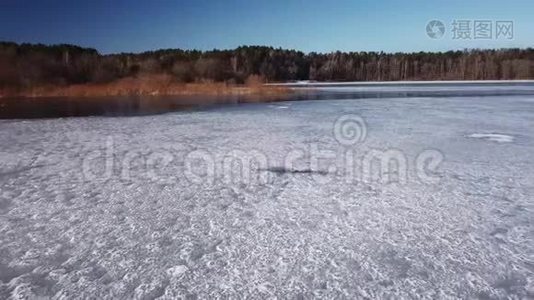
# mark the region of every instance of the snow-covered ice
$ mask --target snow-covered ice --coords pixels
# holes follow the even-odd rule
[[[37,120],[0,120],[0,298],[41,296],[56,298],[128,298],[151,299],[232,297],[237,298],[470,298],[523,299],[534,297],[534,96],[499,97],[400,98],[287,102],[275,104],[250,104],[160,115],[116,118],[97,117]],[[406,183],[368,180],[347,181],[346,174],[334,168],[298,165],[293,169],[280,167],[289,152],[312,146],[337,152],[354,149],[356,163],[372,150],[393,150],[405,156],[408,168]],[[216,176],[210,181],[192,182],[183,176],[189,153],[210,154],[217,166],[229,152],[250,153],[254,150],[268,157],[269,168],[253,169],[253,175],[269,175],[268,182],[231,183]],[[341,145],[333,132],[335,121],[345,115],[359,115],[366,123],[365,139],[353,146]],[[419,154],[431,148],[444,157],[432,174],[439,180],[431,182],[420,180],[414,166]]]

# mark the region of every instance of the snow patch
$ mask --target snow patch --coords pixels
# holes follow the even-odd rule
[[[514,141],[514,137],[509,135],[492,133],[477,133],[467,136],[470,138],[483,139],[489,141],[500,143],[511,143]]]
[[[287,109],[290,107],[286,105],[269,105],[270,108],[279,109]]]
[[[188,271],[188,267],[183,265],[179,265],[168,269],[167,272],[167,274],[171,277],[179,277]]]

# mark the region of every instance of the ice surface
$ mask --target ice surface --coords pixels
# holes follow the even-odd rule
[[[169,299],[178,297],[285,298],[501,298],[522,299],[534,297],[534,131],[534,96],[506,97],[406,98],[287,102],[275,104],[251,104],[153,116],[118,118],[100,117],[0,122],[0,299],[39,296],[57,298],[110,298]],[[344,175],[328,168],[297,165],[293,169],[281,167],[288,152],[297,149],[308,149],[310,145],[336,150],[354,149],[356,162],[371,150],[397,149],[409,161],[407,183],[356,180],[348,183]],[[254,174],[268,174],[269,182],[228,183],[216,178],[211,182],[192,183],[183,177],[187,155],[193,151],[209,152],[217,165],[229,153],[236,150],[248,153],[255,149],[269,158],[269,168],[254,170]],[[366,140],[354,146],[342,146],[335,139],[332,127],[339,116],[360,115],[367,125]],[[422,182],[414,173],[413,162],[424,149],[434,149],[443,154],[443,161],[436,172],[437,182]],[[103,172],[105,161],[89,161],[94,177],[84,174],[84,161],[111,148],[112,173]],[[172,154],[172,161],[156,169],[156,177],[146,165],[151,154]],[[131,166],[125,173],[122,167],[125,161]]]

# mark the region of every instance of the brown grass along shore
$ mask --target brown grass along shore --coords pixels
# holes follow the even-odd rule
[[[195,95],[218,96],[241,96],[245,98],[256,99],[256,101],[268,101],[289,94],[290,90],[283,87],[264,86],[258,78],[252,78],[242,85],[219,82],[181,83],[174,81],[172,77],[167,75],[144,75],[146,76],[124,78],[108,83],[92,83],[62,86],[42,86],[20,90],[10,89],[0,90],[0,98],[20,97],[31,98],[68,97],[99,97],[122,96],[171,96],[178,95],[182,96]]]

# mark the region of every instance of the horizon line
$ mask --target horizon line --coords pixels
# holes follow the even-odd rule
[[[426,51],[422,50],[405,52],[401,51],[385,51],[381,50],[365,51],[359,51],[355,50],[347,51],[343,50],[323,51],[305,51],[292,48],[285,48],[280,46],[245,44],[231,48],[215,48],[208,50],[203,50],[196,48],[158,48],[135,52],[115,52],[103,53],[95,47],[87,46],[82,46],[79,44],[64,43],[24,42],[18,42],[7,40],[0,40],[0,43],[15,44],[19,46],[25,45],[55,47],[62,46],[70,46],[77,47],[89,50],[95,50],[98,54],[103,56],[120,55],[137,55],[154,52],[170,50],[177,50],[195,52],[200,52],[231,51],[241,48],[248,47],[258,47],[271,48],[277,50],[283,50],[300,52],[306,55],[313,54],[326,55],[340,52],[348,54],[353,53],[379,53],[388,55],[389,54],[411,54],[426,53],[441,54],[451,52],[489,51],[523,50],[534,50],[534,46],[522,47],[482,48],[459,48],[441,51]]]

